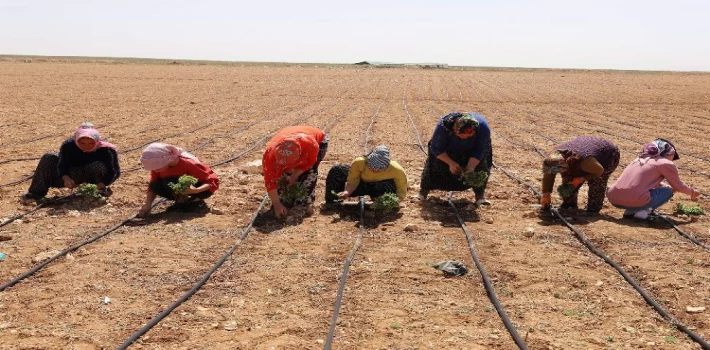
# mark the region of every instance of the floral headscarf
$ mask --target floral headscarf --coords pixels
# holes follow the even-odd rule
[[[670,153],[674,153],[673,161],[679,159],[679,156],[671,142],[663,139],[657,139],[653,141],[644,145],[642,152],[639,156],[641,158],[649,158],[659,156],[665,156]]]
[[[93,123],[87,122],[83,122],[77,129],[74,134],[73,139],[74,143],[79,147],[79,139],[84,138],[88,138],[93,139],[95,143],[92,149],[84,152],[93,152],[100,148],[105,147],[110,148],[115,150],[116,146],[103,140],[100,136]]]
[[[477,119],[472,115],[468,113],[456,112],[452,112],[442,118],[442,125],[449,131],[455,135],[465,135],[474,133],[479,127],[479,123]]]
[[[189,158],[198,161],[200,160],[195,156],[181,148],[172,145],[161,143],[151,143],[143,151],[140,159],[141,163],[146,170],[153,171],[164,167],[168,165],[172,162],[181,157],[184,158]]]

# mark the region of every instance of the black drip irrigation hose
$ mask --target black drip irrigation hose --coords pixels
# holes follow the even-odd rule
[[[671,225],[680,235],[689,240],[693,243],[705,249],[710,250],[710,246],[700,241],[696,238],[694,234],[687,233],[679,227],[669,218],[663,215],[659,215],[662,219]],[[542,195],[529,184],[515,177],[514,179],[524,185],[531,189],[536,195],[539,199]],[[494,162],[494,166],[502,171],[507,175],[512,178],[512,174],[503,168],[498,167]],[[537,147],[531,146],[536,150],[540,156],[544,158],[546,156],[537,150]],[[507,140],[516,146],[525,147],[521,145],[510,140]],[[707,197],[710,197],[710,196],[702,192],[698,192]],[[620,165],[621,168],[625,167]]]
[[[61,256],[82,246],[92,242],[102,237],[127,223],[132,220],[137,216],[133,215],[110,229],[86,241],[81,243],[71,250],[66,249],[50,259],[50,260],[36,266],[32,270],[22,274],[20,279],[11,284],[15,285],[18,281],[28,277],[39,270],[50,262]],[[263,137],[256,142],[249,148],[236,155],[231,157],[226,160],[210,165],[214,167],[231,162],[242,157],[259,146],[262,142],[273,134],[273,132]],[[76,195],[73,193],[68,195],[50,200],[24,213],[15,216],[0,224],[1,227],[24,216],[36,211],[47,204]],[[163,199],[153,204],[154,207],[165,200]],[[0,292],[10,286],[9,284],[2,289],[0,289]],[[305,119],[305,117],[298,121]]]
[[[19,276],[0,286],[0,292],[1,292],[8,288],[13,286],[28,277],[32,275],[53,261],[74,251],[81,247],[91,243],[107,235],[135,218],[137,214],[134,214],[121,222],[102,232],[84,241],[65,249],[48,259],[36,265],[32,268]],[[164,199],[154,202],[153,207],[166,200]],[[68,195],[67,197],[72,195]]]
[[[408,118],[410,125],[412,128],[417,141],[417,145],[422,152],[426,155],[428,151],[424,148],[423,143],[421,139],[420,134],[414,122],[408,109],[406,97],[406,88],[404,93],[403,100],[403,106]]]
[[[126,349],[173,311],[184,302],[188,300],[207,282],[214,272],[222,266],[226,261],[236,250],[247,237],[256,219],[266,203],[268,196],[265,194],[260,204],[254,213],[249,223],[243,230],[238,240],[233,245],[202,277],[191,289],[184,294],[176,301],[165,309],[132,335],[125,341],[116,348],[120,350]]]
[[[324,345],[324,350],[328,350],[331,349],[332,344],[335,334],[335,330],[337,323],[338,315],[342,304],[342,300],[347,277],[349,272],[349,269],[361,244],[364,230],[365,232],[364,219],[364,213],[365,203],[364,196],[359,196],[359,202],[360,220],[358,234],[354,245],[344,264],[341,276],[333,313],[327,338]]]
[[[483,279],[484,289],[486,290],[490,300],[495,307],[500,317],[509,333],[520,349],[527,350],[528,348],[524,341],[520,336],[512,322],[505,311],[496,294],[492,283],[485,270],[483,265],[478,258],[473,247],[474,244],[470,234],[464,222],[452,201],[453,192],[449,192],[448,203],[452,208],[459,222],[460,226],[464,232],[467,240],[472,258]],[[403,96],[403,105],[409,119],[413,126],[414,126],[412,118],[407,109],[406,98]],[[420,140],[418,137],[419,147],[426,157],[428,154],[425,150]],[[419,134],[417,130],[416,134]]]
[[[557,216],[569,229],[573,231],[582,244],[619,272],[623,277],[643,298],[646,302],[654,308],[657,312],[674,326],[679,329],[700,345],[705,349],[710,349],[710,345],[701,337],[682,324],[674,317],[667,312],[646,293],[644,289],[640,286],[615,262],[594,246],[586,237],[583,233],[565,219],[555,208],[551,208],[550,212]],[[506,170],[502,171],[512,179],[526,186],[531,190],[539,197],[541,193],[521,179]],[[496,166],[496,168],[503,170],[500,166]]]
[[[634,279],[626,273],[624,269],[598,249],[589,241],[583,233],[565,219],[554,207],[549,210],[560,219],[569,229],[573,231],[582,244],[586,246],[591,251],[602,259],[608,264],[618,271],[628,283],[632,285],[635,290],[640,294],[647,303],[655,309],[658,313],[675,327],[687,335],[704,349],[710,349],[710,344],[700,336],[681,323],[654,300],[646,292],[642,287],[638,285]]]
[[[198,131],[213,125],[231,120],[237,119],[238,115],[233,117],[224,119],[216,121],[185,131],[158,138],[152,140],[134,147],[127,149],[122,150],[117,154],[124,154],[141,148],[151,143],[160,141],[165,139],[174,137]],[[27,181],[31,179],[33,175],[29,175],[29,176],[3,184],[0,184],[0,188],[6,187],[21,183]],[[17,158],[13,159],[1,160],[0,163],[1,164],[18,161],[29,161],[38,160],[42,157],[33,157],[31,158]],[[128,169],[128,170],[124,172],[129,172],[134,171],[140,169],[140,167]]]
[[[487,292],[489,298],[495,307],[505,326],[518,347],[522,350],[526,350],[529,349],[517,331],[496,295],[493,284],[485,270],[484,266],[479,259],[474,247],[474,243],[470,233],[464,221],[452,200],[453,192],[449,192],[448,198],[448,202],[458,220],[467,240],[470,253],[477,268],[483,280],[483,285]]]
[[[14,221],[32,213],[36,211],[49,204],[65,199],[69,198],[75,195],[75,192],[70,194],[66,195],[49,199],[46,200],[33,208],[22,213],[9,218],[1,223],[0,224],[0,228]]]

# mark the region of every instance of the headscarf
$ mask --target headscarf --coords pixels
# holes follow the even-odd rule
[[[385,145],[381,145],[374,148],[366,157],[366,162],[368,167],[373,170],[377,171],[381,171],[385,170],[389,167],[390,163],[390,151]]]
[[[554,174],[561,173],[569,169],[569,165],[566,160],[563,156],[559,151],[554,151],[545,158],[543,162],[543,174]]]
[[[471,134],[477,130],[479,126],[478,120],[472,115],[468,113],[456,112],[452,112],[442,118],[442,125],[456,136],[460,135],[464,135]]]
[[[292,165],[297,163],[301,156],[301,148],[298,142],[295,137],[290,137],[283,140],[274,147],[275,157],[276,163],[282,166],[287,166]]]
[[[644,145],[642,152],[639,156],[641,158],[649,158],[658,156],[662,156],[664,157],[671,152],[675,153],[673,160],[679,159],[679,156],[673,145],[670,141],[662,139],[657,139]]]
[[[79,139],[84,138],[88,138],[94,140],[94,147],[90,150],[83,152],[93,152],[100,148],[105,147],[110,148],[115,150],[116,146],[103,140],[100,136],[93,123],[87,122],[83,122],[77,129],[74,134],[73,139],[74,143],[79,147]]]
[[[183,158],[187,158],[199,161],[197,157],[187,152],[183,149],[172,145],[161,143],[152,143],[144,149],[140,159],[141,163],[146,170],[153,171],[164,167],[181,157]]]

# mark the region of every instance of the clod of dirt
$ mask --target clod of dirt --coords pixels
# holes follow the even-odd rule
[[[705,311],[705,307],[699,306],[701,307],[693,307],[689,306],[685,308],[688,313],[700,313],[704,311]]]
[[[533,236],[535,233],[535,229],[532,227],[530,226],[526,228],[524,233],[523,233],[525,237],[529,237],[527,238],[533,237]]]
[[[413,223],[408,223],[404,228],[403,230],[406,232],[413,232],[418,230],[419,229],[418,225],[417,225]]]
[[[48,251],[37,254],[32,260],[35,263],[39,263],[56,255],[60,253],[60,251],[58,250],[50,250],[52,251]]]

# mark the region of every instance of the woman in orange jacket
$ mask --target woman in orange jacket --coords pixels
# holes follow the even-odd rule
[[[328,137],[322,130],[309,126],[291,126],[280,130],[267,144],[262,161],[265,186],[277,218],[289,213],[287,208],[296,205],[311,205],[315,199],[314,192],[318,176],[318,168],[327,151]],[[283,203],[280,196],[279,179],[285,178],[287,184],[292,185],[298,182],[305,186],[308,192],[306,198],[289,203]]]

